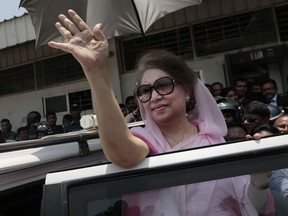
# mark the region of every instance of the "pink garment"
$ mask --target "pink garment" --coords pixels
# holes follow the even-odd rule
[[[240,216],[240,215],[251,216],[258,215],[247,195],[247,191],[249,183],[250,176],[246,176],[234,177],[230,178],[180,186],[158,190],[124,195],[123,200],[127,203],[129,207],[125,208],[126,214],[135,216],[139,215],[144,216],[158,215],[173,216]],[[150,154],[154,154],[191,148],[225,142],[224,137],[228,131],[222,114],[217,105],[215,100],[204,84],[199,79],[194,88],[196,104],[195,108],[188,115],[188,119],[199,128],[199,134],[188,138],[172,148],[170,146],[153,120],[146,115],[144,110],[140,103],[140,109],[142,117],[145,123],[145,128],[139,127],[135,127],[131,129],[132,133],[147,143],[150,149]],[[269,215],[274,212],[273,202],[268,202],[273,204],[266,209],[263,215]],[[134,212],[136,208],[138,213]],[[133,214],[131,211],[133,208]]]

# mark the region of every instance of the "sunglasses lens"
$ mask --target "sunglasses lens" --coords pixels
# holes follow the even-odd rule
[[[175,86],[173,79],[172,79],[168,77],[163,77],[161,78],[160,78],[154,82],[153,86],[146,84],[139,86],[136,92],[137,96],[142,103],[148,102],[151,98],[151,96],[153,89],[160,95],[162,96],[167,95],[172,93],[174,89],[174,84]]]
[[[140,86],[139,86],[136,93],[140,101],[144,103],[150,100],[151,96],[152,88],[150,85],[142,85]]]
[[[168,77],[164,77],[159,79],[154,83],[154,88],[158,94],[159,93],[161,95],[167,95],[173,92],[174,88],[174,84],[172,79]]]

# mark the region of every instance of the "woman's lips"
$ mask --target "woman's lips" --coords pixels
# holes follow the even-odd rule
[[[160,111],[164,109],[167,105],[161,104],[157,105],[156,105],[152,107],[153,112],[155,110],[156,111]]]

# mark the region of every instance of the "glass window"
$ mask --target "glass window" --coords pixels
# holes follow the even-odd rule
[[[19,92],[30,90],[34,90],[35,86],[33,64],[28,64],[26,65],[20,66],[5,70],[1,71],[0,74],[0,80],[2,80],[0,87],[0,95],[2,95]]]
[[[89,89],[87,90],[79,91],[70,93],[68,94],[69,100],[69,106],[74,105],[72,104],[77,104],[81,106],[82,111],[88,110],[92,110],[93,108],[92,100],[91,95],[91,90]]]
[[[68,54],[68,55],[59,56],[36,62],[37,84],[38,88],[49,86],[57,84],[76,80],[80,79],[85,78],[84,72],[83,71],[80,65],[77,61],[72,55]]]
[[[284,6],[276,7],[275,10],[277,21],[278,28],[281,41],[288,41],[288,21],[287,23],[288,17],[288,5],[282,5]]]
[[[133,39],[121,41],[121,45],[123,56],[124,67],[123,69],[124,73],[126,73],[134,69],[135,69],[136,63],[138,58],[145,50],[150,49],[162,49],[170,51],[180,56],[185,59],[192,59],[193,57],[192,41],[189,27],[185,27],[174,30],[172,30],[150,35],[145,36],[145,38],[141,37]]]
[[[197,24],[192,26],[194,35],[195,45],[197,56],[202,56],[221,52],[253,46],[277,41],[276,30],[273,17],[271,8],[258,11],[252,12],[224,18],[218,19],[211,21]]]

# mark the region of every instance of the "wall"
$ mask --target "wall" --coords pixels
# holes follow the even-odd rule
[[[0,105],[0,111],[1,109],[0,118],[8,118],[11,122],[14,131],[16,131],[18,127],[26,125],[26,115],[31,111],[35,110],[39,112],[42,116],[42,120],[46,120],[43,111],[42,98],[66,94],[70,92],[79,91],[89,89],[88,81],[84,80],[82,81],[78,81],[74,83],[69,84],[60,86],[38,91],[9,96],[1,98]],[[62,125],[62,114],[57,116],[58,119],[57,123]]]

